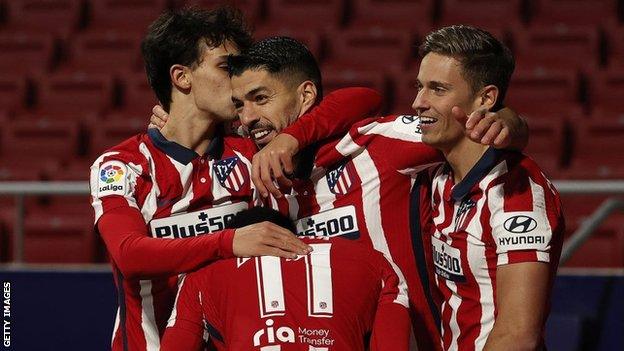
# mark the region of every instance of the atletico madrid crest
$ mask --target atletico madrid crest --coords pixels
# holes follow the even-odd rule
[[[330,191],[335,194],[340,195],[345,195],[351,188],[354,182],[353,183],[352,175],[353,171],[352,167],[348,167],[349,163],[343,163],[338,166],[334,169],[327,172],[326,177]]]
[[[247,169],[240,159],[236,156],[235,156],[217,161],[213,164],[213,169],[217,179],[222,186],[232,191],[240,191],[249,179],[249,175]]]

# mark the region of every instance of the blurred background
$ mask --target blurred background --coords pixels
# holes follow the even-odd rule
[[[25,310],[14,314],[21,327],[31,326],[33,316],[50,310],[43,318],[58,327],[39,331],[47,343],[16,333],[14,339],[27,345],[19,350],[55,350],[62,344],[65,350],[105,350],[109,344],[116,298],[105,252],[92,227],[92,215],[86,185],[90,165],[101,151],[145,129],[155,98],[146,80],[138,47],[148,25],[165,9],[189,5],[208,7],[225,4],[240,7],[258,39],[274,35],[287,35],[303,41],[320,61],[326,92],[345,86],[369,86],[385,94],[384,113],[410,113],[418,67],[417,46],[429,31],[450,24],[471,24],[487,30],[508,44],[518,61],[506,103],[527,118],[531,132],[528,152],[561,190],[568,230],[564,260],[555,288],[547,338],[551,350],[615,350],[624,345],[624,209],[624,0],[209,0],[199,1],[135,0],[0,0],[0,258],[2,279],[13,281]],[[65,342],[67,335],[80,338],[70,345]]]

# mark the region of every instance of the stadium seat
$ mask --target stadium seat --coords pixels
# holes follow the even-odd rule
[[[554,26],[545,25],[541,26],[536,25],[526,29],[514,29],[517,67],[523,69],[541,67],[560,69],[581,70],[586,72],[598,67],[600,58],[599,51],[599,34],[595,27],[572,27],[564,25]]]
[[[353,2],[353,7],[352,18],[350,26],[356,28],[365,28],[375,26],[392,29],[399,29],[408,32],[412,32],[425,33],[431,29],[433,18],[433,8],[434,0],[414,0],[410,1],[400,0],[360,0]]]
[[[491,32],[502,32],[508,29],[512,26],[518,26],[521,22],[521,0],[502,1],[494,0],[445,0],[442,4],[441,16],[440,20],[439,27],[458,24],[463,24],[475,26]]]
[[[7,7],[7,29],[11,31],[17,31],[33,33],[41,33],[54,34],[64,38],[80,26],[84,12],[83,1],[79,0],[12,0],[6,1]]]
[[[10,33],[0,33],[0,52],[3,52],[0,56],[0,69],[4,72],[10,72],[14,75],[19,74],[36,74],[48,71],[52,66],[54,62],[54,57],[55,43],[52,36],[45,34]]]
[[[93,231],[92,218],[67,213],[63,215],[49,215],[44,211],[27,215],[24,222],[24,260],[29,263],[92,263],[95,245],[95,235]]]
[[[533,117],[538,118],[543,115],[547,116],[555,114],[560,114],[579,107],[578,99],[579,91],[579,77],[575,72],[556,70],[540,69],[524,70],[519,69],[512,77],[509,89],[505,100],[507,105],[512,107],[521,114],[528,114]]]
[[[406,71],[392,74],[393,87],[392,102],[392,107],[390,111],[395,114],[411,114],[415,113],[411,107],[415,99],[417,92],[416,85],[417,87],[418,67]]]
[[[90,159],[93,161],[98,156],[106,150],[111,147],[138,133],[146,132],[149,121],[149,112],[137,113],[119,112],[115,112],[104,116],[103,119],[107,123],[94,123],[90,129]]]
[[[105,110],[113,105],[114,84],[113,77],[108,75],[94,74],[88,74],[81,72],[73,72],[75,73],[49,75],[38,80],[37,109],[48,113],[62,113],[69,114],[78,112],[85,113],[96,113]]]
[[[387,96],[387,92],[389,87],[389,83],[385,74],[379,71],[360,71],[343,69],[341,70],[334,70],[328,69],[323,71],[323,83],[324,93],[327,94],[337,89],[341,88],[359,86],[371,88],[376,90],[384,96]],[[388,105],[388,101],[384,100],[382,108],[382,112],[386,112]]]
[[[88,27],[88,31],[95,32],[112,29],[123,32],[133,32],[139,34],[144,34],[147,30],[148,26],[167,8],[167,0],[137,0],[133,1],[113,0],[99,0],[95,1],[91,1],[91,22]]]
[[[21,110],[27,107],[28,101],[27,97],[28,89],[27,80],[21,75],[12,76],[3,74],[0,78],[0,108],[6,112],[4,113],[12,113],[17,110]]]
[[[314,30],[321,30],[338,27],[342,25],[345,11],[345,0],[317,0],[313,1],[303,0],[267,0],[268,12],[267,24],[271,26],[281,25],[287,27],[299,27],[304,24],[307,29]]]
[[[624,69],[614,70],[602,71],[598,72],[590,77],[589,88],[589,95],[590,105],[594,113],[592,119],[601,120],[622,120],[624,123],[624,101],[621,96],[624,96]]]
[[[34,157],[40,162],[41,160],[48,159],[60,160],[72,157],[78,153],[78,147],[79,125],[77,121],[64,121],[56,120],[43,119],[34,121],[26,120],[17,120],[2,128],[2,153],[3,157],[13,157],[30,158]]]
[[[259,40],[276,36],[284,36],[292,38],[304,44],[314,56],[319,64],[324,60],[324,54],[322,37],[323,36],[316,31],[307,28],[282,26],[278,24],[260,27],[254,31],[254,39]]]
[[[615,268],[620,267],[624,267],[624,230],[620,227],[615,228],[602,226],[595,231],[592,235],[572,256],[569,261],[566,262],[565,267],[584,267],[603,268],[610,267]]]
[[[218,6],[232,6],[241,10],[247,23],[254,25],[259,24],[265,15],[264,0],[187,0],[183,0],[176,3],[176,7],[191,6],[196,6],[208,9],[214,8]]]
[[[135,34],[116,31],[103,31],[101,32],[80,34],[72,38],[69,50],[69,60],[64,67],[64,71],[79,71],[95,73],[104,72],[117,73],[124,70],[130,70],[139,71],[141,62],[140,49],[141,36]]]
[[[582,0],[534,0],[532,8],[533,16],[532,23],[549,25],[556,24],[563,24],[571,26],[580,25],[589,25],[598,26],[611,19],[616,20],[616,1],[612,0],[594,0],[590,1]]]
[[[565,121],[563,117],[559,116],[540,117],[535,119],[530,116],[524,116],[527,120],[529,127],[529,144],[523,152],[535,160],[545,174],[551,179],[557,179],[563,160],[563,152],[565,144]]]
[[[619,179],[624,178],[624,153],[622,153],[622,142],[624,139],[624,124],[617,122],[596,120],[588,120],[583,123],[575,126],[576,137],[575,135],[574,153],[571,164],[570,169],[566,171],[567,177],[581,179],[596,178]]]
[[[334,69],[343,68],[350,68],[358,70],[382,70],[387,72],[394,71],[403,71],[412,57],[415,49],[415,40],[408,32],[397,30],[390,30],[379,27],[369,27],[342,31],[330,36],[329,47],[329,55],[325,63],[325,67],[329,66]]]
[[[129,73],[122,74],[120,83],[123,92],[121,109],[124,113],[132,115],[142,115],[146,121],[151,113],[152,107],[159,103],[154,92],[149,84],[145,73]]]
[[[608,26],[605,32],[607,43],[608,50],[607,61],[609,68],[624,69],[624,26],[613,26]]]

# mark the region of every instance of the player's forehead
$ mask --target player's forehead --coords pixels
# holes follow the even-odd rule
[[[235,44],[230,41],[226,41],[220,45],[216,46],[212,46],[204,40],[203,40],[198,43],[200,50],[200,57],[204,60],[212,61],[221,60],[227,60],[227,56],[239,54],[239,50]]]
[[[452,85],[464,80],[464,79],[461,73],[462,69],[461,62],[454,57],[442,55],[437,53],[429,53],[422,59],[419,70],[417,79],[421,84],[425,85],[431,82],[437,82]]]
[[[252,98],[254,94],[261,92],[267,93],[271,93],[279,89],[281,85],[278,79],[268,71],[265,69],[248,69],[239,74],[241,75],[232,76],[231,80],[232,92],[233,97],[240,100],[247,98]]]

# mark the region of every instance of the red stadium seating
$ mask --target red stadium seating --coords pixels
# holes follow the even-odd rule
[[[385,75],[379,71],[361,71],[342,69],[344,70],[333,70],[329,69],[323,71],[323,83],[324,93],[327,94],[337,89],[347,87],[360,86],[372,88],[376,90],[384,96],[387,96],[387,92],[389,85],[389,83]],[[382,112],[386,110],[388,101],[385,101],[382,108]]]
[[[261,0],[188,0],[186,1],[180,1],[177,5],[178,7],[185,6],[197,6],[210,9],[220,6],[232,6],[241,10],[246,21],[251,24],[258,24],[261,20],[264,14],[263,1]]]
[[[576,70],[591,70],[599,65],[599,34],[595,27],[572,27],[561,25],[559,26],[533,26],[528,29],[515,30],[516,49],[517,53],[516,58],[517,66],[522,69],[541,67]]]
[[[595,113],[594,116],[603,120],[618,120],[624,117],[624,87],[624,69],[614,70],[598,72],[594,75],[590,77],[590,105]]]
[[[342,24],[345,8],[345,2],[342,0],[317,0],[313,1],[303,0],[268,0],[268,16],[267,23],[271,26],[281,25],[287,27],[299,27],[304,26],[308,29],[315,30],[334,28]]]
[[[47,76],[39,80],[38,85],[38,92],[37,107],[39,111],[43,111],[47,113],[62,113],[69,114],[78,112],[85,113],[96,113],[105,110],[113,105],[113,77],[105,75],[90,75],[80,72],[76,72],[72,74],[59,74]]]
[[[441,20],[440,27],[449,25],[460,24],[472,25],[492,32],[500,32],[521,23],[521,0],[509,0],[505,1],[493,0],[446,0],[442,3]]]
[[[24,109],[27,104],[27,80],[22,76],[1,75],[0,78],[0,108],[6,112],[14,112],[15,110]]]
[[[101,72],[119,72],[125,70],[130,70],[139,71],[141,62],[140,47],[141,36],[134,34],[115,31],[101,31],[103,32],[81,34],[74,37],[71,42],[69,50],[69,62],[65,67],[64,71],[80,71],[96,73]]]
[[[571,258],[565,265],[565,267],[570,267],[615,268],[624,266],[624,229],[621,226],[617,227],[598,228],[595,233],[575,252]]]
[[[103,119],[107,123],[95,123],[91,126],[90,131],[91,136],[90,141],[90,155],[93,160],[107,149],[115,145],[136,134],[146,131],[149,120],[150,112],[138,113],[133,114],[120,112],[106,115]]]
[[[83,1],[79,0],[13,0],[6,1],[8,14],[7,25],[10,30],[14,31],[46,33],[52,33],[64,37],[79,27],[83,10]]]
[[[546,117],[542,116],[538,119],[534,119],[529,116],[525,116],[527,119],[530,133],[529,144],[523,152],[536,161],[544,173],[551,179],[557,179],[562,165],[565,136],[565,121],[563,117],[557,116]]]
[[[624,26],[609,26],[605,32],[607,40],[608,52],[607,60],[609,68],[624,69]]]
[[[148,25],[153,22],[167,7],[167,0],[137,0],[133,1],[115,0],[98,0],[96,1],[91,1],[92,15],[89,31],[112,30],[126,32],[134,32],[140,34],[146,33]]]
[[[624,124],[615,121],[589,120],[581,124],[575,126],[576,133],[574,153],[570,169],[566,171],[567,178],[599,178],[620,179],[624,178],[624,153],[622,153],[622,142],[624,139]]]
[[[0,56],[0,69],[4,72],[11,72],[11,74],[25,74],[40,73],[48,71],[52,67],[55,43],[52,36],[45,34],[29,34],[18,32],[12,33],[4,33],[0,34],[0,52],[3,52]]]
[[[24,260],[29,263],[87,263],[93,260],[95,245],[95,236],[91,217],[79,216],[69,213],[62,215],[51,215],[43,211],[26,216],[24,224]]]
[[[79,125],[77,121],[64,121],[45,119],[32,121],[28,120],[17,120],[2,128],[2,153],[4,157],[21,158],[31,158],[35,157],[37,160],[50,159],[60,160],[72,157],[77,154],[78,146]]]
[[[584,0],[535,0],[533,8],[534,15],[532,21],[537,24],[551,25],[560,23],[572,26],[577,25],[600,25],[611,19],[616,20],[616,1],[612,0],[594,0],[590,1]]]
[[[159,103],[154,92],[148,82],[145,73],[138,73],[134,72],[121,75],[121,84],[123,93],[121,110],[125,113],[132,115],[139,115],[144,116],[145,120],[150,116],[152,107]]]
[[[528,114],[535,118],[556,114],[566,113],[572,109],[579,108],[578,98],[579,90],[579,79],[576,73],[568,71],[539,69],[535,69],[531,71],[524,71],[520,70],[514,73],[505,101],[507,105],[512,107],[520,113]]]
[[[384,29],[380,27],[365,28],[348,30],[331,35],[330,48],[330,54],[325,65],[335,69],[340,68],[349,68],[361,70],[369,69],[391,71],[400,71],[404,70],[415,49],[414,41],[410,34],[404,31]]]
[[[275,36],[286,36],[295,39],[304,44],[317,60],[319,63],[323,61],[324,57],[321,35],[317,32],[307,28],[287,27],[276,25],[259,27],[254,33],[254,39],[259,40]]]
[[[433,0],[413,0],[409,1],[401,0],[362,0],[353,2],[353,17],[351,25],[358,28],[364,28],[374,26],[395,29],[399,29],[407,31],[425,33],[431,29],[433,14]]]

